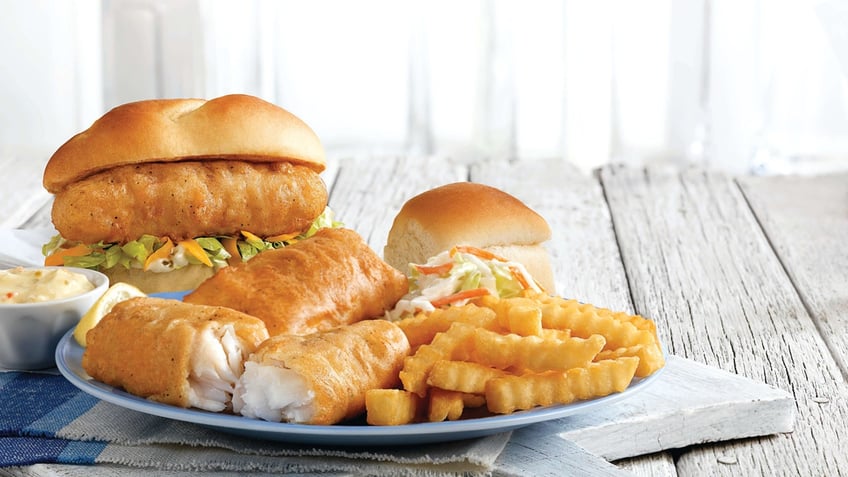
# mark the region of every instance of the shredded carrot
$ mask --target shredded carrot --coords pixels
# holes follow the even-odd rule
[[[415,264],[414,267],[421,273],[425,275],[441,275],[450,272],[453,266],[453,262],[449,262],[441,265],[430,266],[422,265]]]
[[[241,233],[248,241],[252,241],[261,242],[262,240],[261,238],[250,232],[242,230]]]
[[[485,288],[477,288],[475,289],[464,290],[454,294],[431,301],[432,305],[437,308],[462,300],[484,296],[489,294],[489,291]]]
[[[211,267],[212,263],[205,251],[196,240],[192,239],[181,241],[179,243],[188,253],[196,258],[200,261],[207,266]]]
[[[231,255],[231,262],[237,259],[240,261],[241,256],[237,244],[238,240],[232,237],[228,237],[221,240],[224,249]]]
[[[527,289],[531,288],[530,284],[526,280],[523,274],[517,267],[511,266],[509,268],[512,274],[522,287],[523,289]]]
[[[89,247],[83,244],[78,244],[78,245],[65,249],[59,249],[49,256],[45,258],[44,265],[47,266],[63,266],[65,257],[74,257],[85,256],[91,253],[92,251]]]
[[[494,254],[486,250],[475,247],[464,245],[457,245],[451,249],[450,254],[453,257],[457,252],[470,254],[486,260],[497,260],[507,262],[507,259]]]
[[[166,238],[166,242],[158,249],[148,256],[145,261],[143,269],[147,271],[153,262],[159,259],[165,258],[169,256],[174,247],[173,243],[170,238]]]
[[[290,232],[292,233],[281,234],[269,237],[266,237],[265,241],[270,242],[281,242],[288,241],[300,235],[300,232]]]

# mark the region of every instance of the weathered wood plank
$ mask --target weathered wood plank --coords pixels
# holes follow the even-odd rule
[[[471,169],[471,180],[498,187],[517,197],[546,218],[552,229],[552,239],[546,246],[551,254],[558,294],[608,308],[632,312],[633,308],[609,212],[598,180],[559,160],[484,163]],[[670,456],[641,459],[630,459],[627,464],[631,472],[644,475],[675,475],[674,464]]]
[[[670,352],[787,390],[796,398],[798,413],[793,434],[695,448],[682,454],[677,462],[679,475],[835,475],[847,468],[844,428],[848,414],[847,385],[735,182],[721,174],[654,168],[646,170],[607,166],[600,175],[611,211],[636,311],[658,320],[660,333]],[[822,396],[831,399],[827,407],[817,402]]]
[[[737,180],[787,272],[842,370],[844,376],[848,376],[848,173],[816,177],[742,177]],[[826,400],[830,396],[819,396]]]
[[[559,295],[618,310],[632,311],[632,306],[609,212],[605,204],[602,190],[596,178],[586,175],[567,163],[557,160],[539,160],[522,162],[493,162],[476,165],[471,169],[471,180],[499,188],[517,197],[547,220],[552,230],[552,239],[545,245],[551,255]]]
[[[331,189],[330,206],[336,214],[337,218],[361,234],[370,246],[381,256],[393,219],[405,202],[410,198],[424,191],[443,184],[466,180],[467,176],[467,167],[443,157],[369,157],[365,158],[345,158],[338,161],[338,171],[335,181],[327,186]]]

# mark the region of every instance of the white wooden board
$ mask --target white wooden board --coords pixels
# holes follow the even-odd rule
[[[650,454],[697,444],[793,432],[796,402],[788,392],[683,358],[670,356],[665,369],[654,383],[631,397],[608,406],[572,416],[527,427],[515,432],[499,463],[511,475],[619,475],[620,469],[610,467],[606,461]]]

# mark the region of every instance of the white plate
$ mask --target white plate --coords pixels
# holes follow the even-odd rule
[[[255,438],[292,443],[325,445],[386,446],[444,442],[484,436],[511,430],[539,422],[566,417],[573,414],[587,412],[597,407],[608,406],[643,389],[656,379],[662,370],[645,379],[635,378],[629,388],[623,392],[600,398],[563,405],[550,406],[511,414],[433,423],[420,423],[396,426],[341,425],[323,426],[267,422],[234,415],[214,413],[196,409],[184,409],[143,399],[92,379],[82,368],[81,361],[83,350],[73,338],[71,329],[61,340],[56,351],[56,363],[59,370],[73,385],[90,395],[125,408],[152,415],[198,424],[228,433]]]

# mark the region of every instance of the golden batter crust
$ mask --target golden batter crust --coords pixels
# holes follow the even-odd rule
[[[64,238],[88,243],[107,242],[125,243],[146,234],[180,240],[203,236],[227,236],[245,230],[262,237],[305,230],[323,212],[328,200],[328,193],[320,176],[308,167],[289,163],[253,163],[229,160],[199,162],[155,163],[121,166],[92,176],[70,185],[55,197],[52,212],[53,224]]]

